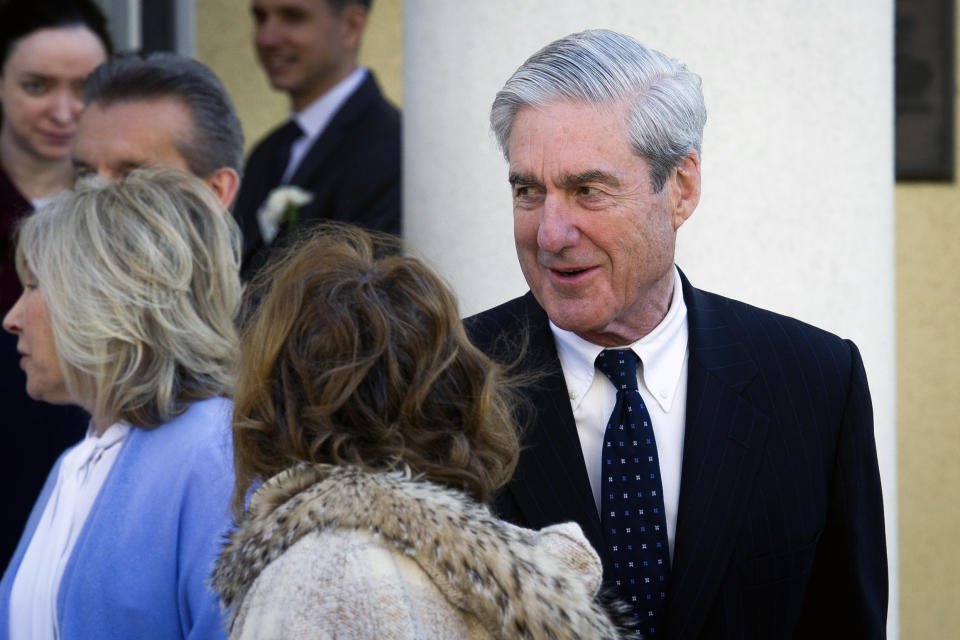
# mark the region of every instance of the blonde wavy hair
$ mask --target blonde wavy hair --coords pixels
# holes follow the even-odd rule
[[[17,270],[22,280],[33,274],[48,305],[53,336],[68,392],[77,403],[90,411],[98,425],[121,421],[151,429],[183,412],[192,401],[231,393],[238,338],[234,322],[240,302],[239,259],[240,236],[238,227],[206,184],[190,174],[167,168],[138,169],[113,184],[97,178],[86,179],[28,217],[20,229],[16,257]]]
[[[245,497],[251,485],[299,463],[349,464],[370,470],[384,470],[405,466],[425,479],[462,490],[484,502],[511,477],[518,458],[518,438],[513,417],[514,399],[504,369],[478,350],[466,336],[453,293],[423,261],[400,254],[398,241],[351,227],[324,223],[259,274],[246,293],[249,306],[257,307],[243,331],[234,413],[235,485],[233,512],[242,516]]]

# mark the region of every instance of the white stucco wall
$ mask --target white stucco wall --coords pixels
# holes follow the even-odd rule
[[[708,113],[702,166],[703,186],[700,206],[680,232],[678,262],[695,285],[797,317],[854,340],[863,353],[873,395],[881,473],[884,481],[891,574],[890,631],[897,638],[897,512],[896,507],[892,117],[893,4],[888,0],[816,0],[800,3],[790,0],[667,1],[549,0],[462,2],[404,0],[405,234],[456,287],[465,316],[526,291],[513,248],[511,208],[505,165],[488,130],[488,108],[498,88],[525,58],[548,42],[573,31],[599,27],[621,30],[680,60],[701,75]]]

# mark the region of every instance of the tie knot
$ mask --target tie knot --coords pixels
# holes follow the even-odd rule
[[[604,350],[597,356],[596,363],[597,368],[607,376],[614,385],[618,391],[633,390],[638,389],[637,378],[637,368],[640,358],[631,350]]]

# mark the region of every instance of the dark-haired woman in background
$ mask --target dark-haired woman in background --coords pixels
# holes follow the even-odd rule
[[[496,519],[483,504],[510,476],[517,462],[518,446],[504,372],[467,340],[452,292],[421,261],[378,248],[363,231],[329,227],[259,274],[252,292],[261,305],[244,333],[234,417],[235,511],[243,520],[218,561],[213,584],[231,610],[231,639],[388,638],[615,638],[623,633],[594,598],[601,581],[601,563],[576,524],[568,523],[533,532]],[[244,510],[249,488],[262,483]]]
[[[104,17],[92,0],[0,0],[0,317],[7,312],[21,292],[14,265],[13,237],[17,222],[39,204],[73,184],[73,173],[70,156],[78,115],[82,107],[81,86],[86,76],[108,57],[111,47]],[[4,524],[0,529],[0,564],[5,564],[12,553],[30,509],[55,458],[65,447],[81,439],[87,420],[74,407],[61,407],[34,402],[27,397],[23,372],[19,369],[14,337],[2,333],[0,337],[0,405],[4,414],[4,445],[0,450],[0,484],[6,488]]]

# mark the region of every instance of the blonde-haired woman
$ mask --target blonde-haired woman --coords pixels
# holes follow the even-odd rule
[[[14,237],[17,224],[35,208],[74,183],[71,153],[83,101],[80,90],[87,75],[110,56],[111,46],[105,18],[94,0],[0,0],[0,318],[13,306],[21,291],[15,268]],[[64,449],[82,437],[85,423],[82,410],[33,402],[24,392],[24,376],[17,364],[15,338],[0,331],[0,405],[3,409],[3,424],[46,429],[47,435],[41,439],[33,437],[32,428],[6,429],[0,453],[0,486],[4,486],[4,526],[0,527],[0,566],[9,560],[50,467]]]
[[[536,533],[496,519],[482,503],[509,478],[516,463],[518,445],[504,372],[467,340],[452,293],[421,261],[398,254],[390,240],[380,246],[361,230],[326,227],[259,276],[252,293],[261,306],[243,337],[234,422],[236,484],[233,504],[242,521],[219,560],[213,583],[231,612],[231,639],[379,638],[612,638],[624,633],[594,599],[601,580],[601,563],[576,524],[557,525]],[[243,509],[250,487],[262,483]]]
[[[206,638],[222,636],[221,615],[206,580],[217,552],[218,538],[230,524],[228,504],[233,480],[229,440],[230,401],[236,342],[234,322],[241,292],[238,274],[239,232],[212,192],[199,179],[170,169],[143,169],[112,185],[94,180],[64,194],[30,216],[22,227],[15,257],[25,292],[4,319],[3,328],[16,335],[29,396],[46,402],[79,404],[92,415],[86,439],[65,453],[52,470],[0,587],[0,626],[14,638]]]

